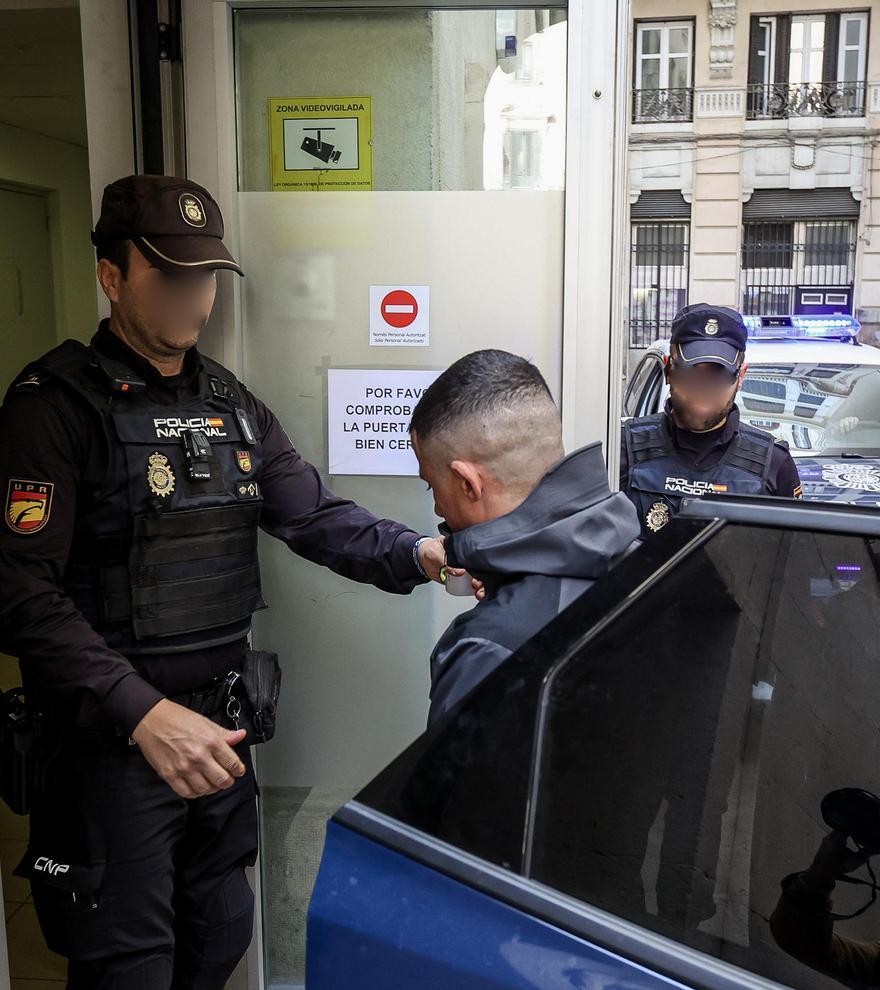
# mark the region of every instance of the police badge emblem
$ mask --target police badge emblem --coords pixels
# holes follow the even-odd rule
[[[187,193],[181,195],[179,199],[179,204],[182,216],[185,222],[191,226],[198,227],[204,227],[206,223],[205,213],[202,204],[196,196],[192,194]]]
[[[718,320],[714,318],[710,318],[705,325],[704,332],[709,336],[713,336],[718,334],[720,329]]]
[[[668,505],[663,502],[656,502],[652,506],[646,516],[646,523],[649,530],[655,533],[662,529],[670,521],[670,510]]]
[[[250,452],[245,450],[238,450],[235,452],[238,469],[244,474],[249,474],[252,469],[252,461]]]
[[[154,494],[163,498],[175,491],[175,476],[166,456],[158,452],[154,452],[148,459],[147,479],[151,490]]]

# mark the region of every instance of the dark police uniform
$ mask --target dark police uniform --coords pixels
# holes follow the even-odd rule
[[[146,713],[165,696],[232,727],[219,709],[225,697],[216,686],[243,666],[252,613],[263,606],[257,554],[258,528],[287,543],[294,552],[348,577],[396,593],[407,593],[426,579],[416,561],[417,533],[332,494],[294,448],[274,414],[227,370],[191,348],[179,375],[164,377],[113,333],[105,320],[88,347],[70,340],[28,367],[12,385],[0,413],[0,489],[6,499],[0,533],[0,648],[19,657],[24,681],[43,716],[40,775],[32,802],[29,849],[16,872],[30,879],[36,908],[50,948],[69,958],[71,988],[221,988],[252,938],[253,897],[243,870],[255,860],[257,846],[256,789],[247,741],[236,750],[248,770],[230,789],[193,800],[182,799],[156,773],[128,738]],[[141,215],[127,232],[149,260],[168,263],[175,248],[188,264],[238,268],[222,244],[222,218],[208,192],[192,183],[163,177],[137,177],[115,183],[106,191],[102,219],[136,202]],[[177,219],[209,226],[204,245],[184,245]]]
[[[786,445],[765,432],[741,423],[739,409],[734,407],[721,428],[700,434],[677,427],[668,402],[663,413],[627,420],[622,429],[620,485],[636,506],[644,537],[660,530],[678,509],[683,498],[701,497],[707,494],[772,495],[787,497],[801,497],[801,486],[796,467]],[[681,310],[672,325],[672,342],[683,362],[695,364],[706,362],[728,365],[732,373],[742,362],[747,336],[739,314],[730,309],[699,304]]]

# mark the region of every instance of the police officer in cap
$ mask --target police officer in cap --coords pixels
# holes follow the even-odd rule
[[[94,236],[98,278],[112,310],[88,346],[69,340],[21,371],[0,409],[0,491],[6,500],[0,536],[0,650],[18,656],[37,722],[38,760],[27,853],[16,871],[31,881],[34,903],[49,947],[69,959],[69,987],[204,990],[223,987],[252,937],[253,896],[244,874],[257,852],[256,788],[248,744],[263,739],[265,712],[253,710],[254,663],[267,657],[247,649],[252,612],[263,607],[257,553],[258,526],[298,554],[350,578],[401,595],[441,573],[443,545],[334,495],[296,451],[273,413],[225,368],[200,353],[196,345],[214,304],[217,270],[244,273],[224,245],[221,212],[208,190],[184,178],[133,175],[107,186]]]
[[[684,498],[716,493],[802,497],[797,469],[785,443],[774,439],[770,434],[742,423],[735,399],[746,372],[745,353],[748,333],[740,314],[731,308],[697,304],[681,309],[672,323],[669,355],[665,360],[665,374],[670,394],[665,409],[660,414],[630,419],[623,426],[620,485],[637,507],[644,538],[663,529]]]

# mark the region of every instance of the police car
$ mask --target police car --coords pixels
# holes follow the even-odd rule
[[[786,442],[798,468],[805,499],[880,506],[880,349],[859,343],[860,324],[847,315],[819,316],[745,316],[750,338],[745,359],[749,367],[737,400],[743,421]],[[658,341],[650,347],[632,376],[624,400],[625,417],[648,415],[662,410],[669,392],[663,374],[663,361],[669,352],[669,341]]]

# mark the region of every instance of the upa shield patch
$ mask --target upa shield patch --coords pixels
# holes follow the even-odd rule
[[[15,479],[11,479],[9,483],[4,514],[8,526],[13,532],[28,535],[38,532],[46,526],[50,518],[55,484]]]
[[[235,454],[238,466],[240,471],[245,474],[250,474],[252,469],[252,461],[250,452],[245,450],[236,450]]]

